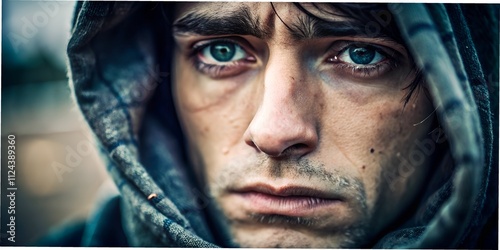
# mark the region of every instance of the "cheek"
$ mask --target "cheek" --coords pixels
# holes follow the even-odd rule
[[[420,123],[432,113],[433,108],[423,94],[414,99],[403,109],[403,103],[399,102],[391,108],[372,116],[373,132],[365,137],[372,138],[370,143],[366,142],[370,147],[365,148],[365,160],[360,172],[363,177],[367,192],[367,202],[372,209],[374,225],[384,227],[391,221],[412,202],[416,199],[431,165],[430,160],[433,152],[422,153],[419,146],[420,142],[428,140],[428,134],[432,129],[433,121],[432,117]]]
[[[188,63],[177,58],[174,78],[173,90],[177,111],[183,130],[188,142],[190,158],[197,169],[202,169],[207,168],[206,171],[210,173],[218,166],[223,166],[234,150],[235,145],[244,140],[241,139],[246,128],[245,124],[249,124],[253,108],[252,103],[248,101],[255,98],[252,96],[244,96],[242,93],[242,85],[238,82],[228,82],[227,84],[214,81],[195,72]]]
[[[424,139],[431,128],[433,122],[431,118],[420,124],[415,126],[433,112],[433,106],[422,93],[411,100],[403,109],[402,97],[404,93],[400,91],[385,95],[379,95],[375,98],[371,98],[364,104],[360,104],[359,98],[354,98],[349,95],[342,97],[337,96],[337,100],[330,100],[330,103],[337,103],[337,106],[328,105],[330,109],[322,116],[327,117],[334,117],[335,119],[322,120],[323,128],[321,154],[325,162],[333,162],[347,174],[361,179],[365,187],[367,205],[372,213],[385,216],[392,216],[398,212],[392,209],[402,207],[412,199],[419,186],[415,185],[423,178],[429,169],[427,160],[418,163],[417,167],[409,167],[401,163],[406,159],[418,158],[415,154],[415,141]],[[401,202],[398,206],[394,206],[394,201]],[[425,155],[427,159],[429,155]]]

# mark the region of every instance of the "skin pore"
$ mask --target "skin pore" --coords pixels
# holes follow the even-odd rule
[[[212,205],[223,215],[223,225],[227,227],[235,243],[243,247],[361,247],[394,222],[418,196],[431,165],[427,158],[401,175],[401,167],[415,149],[415,142],[427,137],[434,119],[425,119],[435,110],[426,96],[414,94],[405,107],[402,101],[407,93],[405,89],[416,75],[409,53],[403,45],[386,36],[366,36],[353,30],[349,17],[324,13],[312,7],[307,9],[330,23],[313,19],[290,3],[190,3],[176,5],[174,28],[175,49],[173,67],[173,90],[176,106],[187,143],[189,157],[202,185],[207,186],[214,201]]]

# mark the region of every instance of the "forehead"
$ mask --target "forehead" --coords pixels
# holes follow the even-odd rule
[[[235,2],[224,3],[216,2],[201,2],[196,3],[181,3],[176,5],[175,12],[175,20],[174,25],[179,33],[195,31],[194,33],[205,35],[221,35],[229,32],[223,29],[240,30],[242,33],[254,35],[261,38],[269,38],[273,36],[278,26],[285,26],[294,38],[298,40],[335,35],[351,35],[359,32],[363,25],[357,19],[345,14],[346,12],[339,11],[342,7],[337,5],[318,3],[302,3],[298,4],[290,3],[271,3],[255,2],[251,3]]]
[[[186,3],[176,3],[176,18],[183,14],[188,14],[192,12],[209,15],[225,15],[235,11],[238,11],[242,9],[247,9],[252,10],[253,13],[264,13],[266,10],[269,11],[270,3],[263,3],[253,2],[249,3],[243,2],[190,2]]]
[[[187,15],[193,13],[210,16],[224,16],[231,15],[235,13],[247,12],[253,17],[260,20],[264,19],[273,19],[276,14],[286,17],[288,14],[299,15],[306,15],[303,11],[299,10],[298,4],[282,2],[275,3],[265,2],[196,2],[192,3],[180,3],[176,5],[175,17],[180,19],[183,15]],[[335,5],[318,3],[302,3],[299,5],[312,14],[325,20],[335,21],[336,20],[343,19],[340,14]]]

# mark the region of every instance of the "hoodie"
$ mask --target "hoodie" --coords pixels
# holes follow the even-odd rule
[[[79,229],[66,231],[50,241],[49,245],[118,246],[224,247],[233,247],[217,230],[217,222],[207,214],[209,199],[194,182],[193,174],[187,163],[182,134],[172,100],[169,75],[172,42],[171,33],[171,5],[161,10],[160,3],[90,1],[77,3],[68,49],[70,84],[75,98],[85,118],[100,144],[102,154],[117,191],[103,197],[98,207],[86,222],[80,223]],[[367,247],[384,248],[497,248],[498,223],[498,7],[490,5],[425,4],[403,4],[391,3],[388,7],[407,46],[429,85],[429,94],[435,105],[439,124],[446,136],[445,150],[440,155],[444,177],[429,179],[429,187],[410,212]]]

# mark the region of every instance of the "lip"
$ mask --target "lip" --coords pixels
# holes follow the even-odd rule
[[[326,213],[331,213],[334,206],[338,206],[343,202],[343,198],[337,194],[308,187],[291,185],[275,187],[265,184],[256,184],[233,190],[232,194],[236,196],[245,208],[252,213],[281,215],[299,217],[313,216]]]

